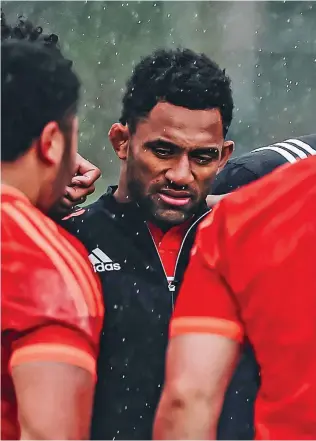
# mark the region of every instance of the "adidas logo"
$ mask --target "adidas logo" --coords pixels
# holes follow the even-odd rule
[[[89,259],[93,266],[95,272],[116,271],[120,271],[121,267],[119,263],[113,263],[113,262],[103,251],[98,248],[95,248],[89,256]]]

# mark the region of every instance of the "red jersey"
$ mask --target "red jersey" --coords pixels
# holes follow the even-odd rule
[[[316,274],[315,270],[316,254],[316,156],[301,161],[294,165],[287,165],[259,181],[235,193],[221,202],[200,226],[192,256],[180,293],[171,325],[171,336],[188,333],[215,333],[240,341],[245,334],[253,346],[261,371],[261,385],[255,405],[255,421],[256,439],[316,439]]]
[[[19,439],[20,433],[17,418],[17,403],[11,375],[11,368],[25,362],[34,361],[49,361],[69,363],[90,371],[94,376],[98,351],[99,335],[101,331],[104,313],[99,283],[90,266],[85,249],[78,241],[34,207],[24,195],[11,187],[1,185],[1,286],[2,300],[1,325],[1,439]]]

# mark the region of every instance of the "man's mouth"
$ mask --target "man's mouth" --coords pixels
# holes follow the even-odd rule
[[[189,193],[185,191],[177,190],[162,190],[158,193],[160,198],[164,203],[165,203],[172,206],[184,206],[188,204],[191,200],[193,196]]]

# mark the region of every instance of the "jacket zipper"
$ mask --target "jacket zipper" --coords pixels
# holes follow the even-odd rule
[[[167,281],[169,291],[171,294],[172,306],[172,310],[174,310],[174,294],[176,287],[177,286],[173,283],[175,279],[178,264],[180,255],[181,255],[182,250],[187,237],[190,232],[195,225],[208,214],[209,214],[211,210],[208,210],[208,211],[199,217],[190,227],[187,231],[182,241],[177,257],[173,277],[168,277],[166,272],[161,258],[157,247],[152,234],[146,222],[146,226],[152,239],[155,248],[159,258],[165,277]]]
[[[197,219],[190,227],[187,231],[184,237],[180,247],[175,266],[174,275],[174,279],[175,279],[177,268],[180,256],[181,255],[184,244],[188,235],[194,226],[202,220],[205,216],[211,212],[211,210],[209,210],[206,212]]]

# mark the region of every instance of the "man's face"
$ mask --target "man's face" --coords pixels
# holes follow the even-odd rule
[[[219,169],[223,167],[228,159],[233,149],[233,142],[224,142],[221,116],[218,109],[204,110],[192,110],[162,102],[156,105],[145,120],[138,123],[136,131],[129,140],[126,162],[126,182],[130,199],[136,201],[148,212],[148,217],[160,224],[171,226],[184,222],[195,214],[205,199],[210,190],[211,185]]]
[[[56,200],[59,200],[61,196],[63,196],[66,186],[70,183],[73,176],[76,164],[76,157],[78,150],[78,120],[76,116],[72,122],[71,128],[68,132],[63,135],[64,152],[61,161],[58,166],[57,176],[55,182],[55,188]]]
[[[65,132],[63,132],[58,128],[48,133],[47,137],[49,137],[49,148],[45,151],[46,161],[49,160],[49,166],[47,170],[46,180],[46,184],[43,188],[43,193],[41,199],[41,209],[44,211],[48,211],[64,194],[66,186],[69,185],[74,174],[76,162],[76,158],[78,147],[78,120],[76,116],[69,122],[69,126]]]

